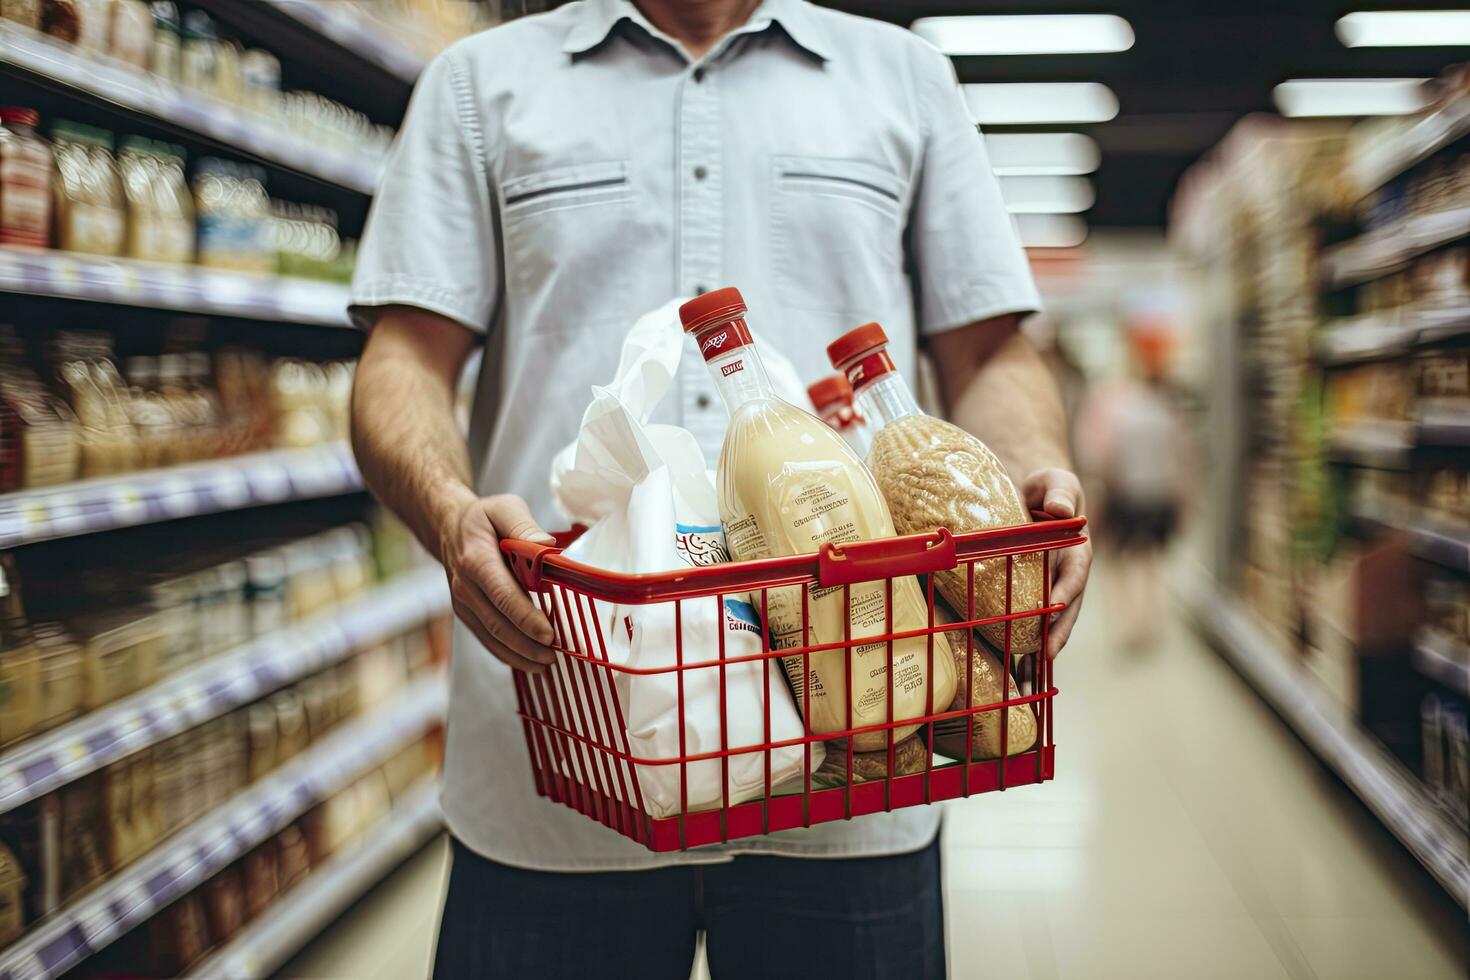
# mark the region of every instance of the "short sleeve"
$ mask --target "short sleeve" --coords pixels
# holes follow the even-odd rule
[[[967,109],[948,58],[924,44],[918,74],[918,102],[925,138],[916,194],[910,212],[908,235],[921,333],[937,333],[1001,314],[1036,311],[1041,305],[1028,262],[990,166],[982,138]]]
[[[494,231],[493,205],[481,129],[468,82],[452,48],[427,65],[416,86],[404,122],[388,156],[359,248],[348,308],[354,322],[365,329],[374,324],[381,306],[396,304],[414,306],[444,315],[481,334],[487,331],[500,287],[500,258]]]

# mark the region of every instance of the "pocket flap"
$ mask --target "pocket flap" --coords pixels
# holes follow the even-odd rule
[[[886,197],[897,204],[903,200],[905,185],[901,179],[886,168],[865,161],[823,157],[782,155],[775,157],[777,176],[783,182],[810,182],[859,188]]]
[[[502,185],[505,202],[509,206],[531,198],[553,193],[601,189],[627,183],[627,161],[617,160],[575,164],[513,177],[504,181]]]

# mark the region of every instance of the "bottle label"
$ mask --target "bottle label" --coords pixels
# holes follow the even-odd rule
[[[701,354],[707,362],[739,347],[751,345],[753,340],[744,319],[736,319],[696,335]],[[727,376],[734,371],[724,369],[723,373]],[[734,370],[742,369],[737,366]]]
[[[872,382],[883,375],[897,370],[885,347],[881,348],[865,355],[847,366],[844,372],[855,391],[864,384]]]

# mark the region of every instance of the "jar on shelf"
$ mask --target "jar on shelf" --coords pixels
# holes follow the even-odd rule
[[[55,187],[54,244],[65,250],[109,256],[123,255],[126,235],[126,210],[121,182],[112,152],[113,135],[105,130],[66,121],[57,121],[52,131],[57,180]]]
[[[51,184],[54,163],[52,149],[36,132],[40,116],[34,108],[4,105],[0,110],[0,245],[45,248],[50,242],[52,201]]]

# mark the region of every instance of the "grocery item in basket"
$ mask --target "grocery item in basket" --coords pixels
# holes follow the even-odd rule
[[[671,384],[682,352],[683,339],[671,303],[641,318],[629,332],[613,382],[595,389],[576,441],[556,457],[552,481],[554,497],[568,519],[591,525],[566,551],[567,556],[619,573],[681,570],[728,561],[714,490],[701,451],[692,434],[676,426],[648,424],[647,420]],[[711,666],[682,671],[683,726],[679,720],[681,684],[677,671],[636,675],[611,671],[632,755],[647,759],[671,759],[691,755],[764,743],[767,711],[771,741],[800,738],[804,729],[780,673],[757,659],[715,666],[722,648],[727,659],[757,656],[762,648],[759,616],[745,594],[685,599],[677,610],[672,602],[621,605],[595,599],[591,603],[610,663],[645,670],[702,662]],[[686,764],[636,767],[644,808],[655,817],[739,802],[765,793],[766,753],[754,751],[730,755],[728,785],[722,787],[720,758]],[[800,745],[769,752],[772,785],[801,772],[805,755]],[[586,639],[565,627],[580,620],[562,593],[554,594],[564,641],[583,653],[603,657],[601,644],[587,651]],[[599,685],[607,685],[609,671],[593,671]],[[554,669],[570,671],[571,665],[562,657]],[[578,685],[569,674],[564,678],[574,690]]]
[[[887,338],[879,324],[870,323],[849,332],[827,348],[832,364],[845,372],[853,386],[858,407],[873,431],[868,463],[892,511],[894,526],[903,534],[931,531],[941,527],[957,533],[1030,523],[1029,512],[1001,462],[981,441],[953,424],[924,414],[886,351]],[[974,565],[975,618],[1038,609],[1042,606],[1043,562],[1035,553],[1014,559],[1007,604],[1007,558],[993,558]],[[962,566],[935,574],[937,590],[959,611],[969,610],[969,571]],[[1012,620],[1010,638],[1012,653],[1034,653],[1040,646],[1040,616]],[[996,646],[1005,646],[1005,622],[981,626],[982,633]]]
[[[24,107],[0,106],[0,244],[43,247],[49,243],[52,204],[51,189],[53,158],[51,147],[34,131],[40,119],[36,110]]]
[[[854,408],[852,388],[844,374],[833,374],[809,385],[807,391],[818,416],[832,428],[839,433],[860,458],[866,457],[869,446],[869,435],[864,421]]]
[[[684,328],[694,336],[731,415],[718,467],[720,513],[731,555],[740,560],[809,554],[829,545],[894,536],[895,532],[888,508],[872,476],[838,434],[813,415],[776,396],[744,319],[747,307],[737,289],[725,288],[696,298],[679,309]],[[870,642],[783,659],[797,698],[813,731],[825,734],[921,717],[952,699],[955,679],[949,651],[942,637],[920,636],[891,642]],[[767,601],[768,626],[777,649],[859,640],[888,632],[921,629],[928,626],[926,602],[913,578],[891,580],[892,608],[884,597],[891,585],[885,580],[822,588],[771,588]],[[886,747],[890,734],[881,729],[854,736],[858,752]],[[920,727],[914,723],[893,728],[893,739],[905,738]]]
[[[812,789],[842,786],[847,784],[847,744],[845,740],[834,740],[826,744],[826,757],[821,766],[814,771],[812,777]],[[900,776],[923,772],[931,755],[922,733],[916,733],[894,744],[893,776]],[[869,752],[854,752],[852,759],[852,782],[857,783],[888,778],[888,751],[886,747]]]
[[[960,717],[934,723],[934,744],[937,751],[957,760],[996,759],[1002,754],[1002,714],[1006,715],[1005,755],[1013,755],[1030,750],[1036,743],[1038,722],[1030,705],[1013,706],[1004,712],[998,709],[975,714],[971,738],[972,752],[967,756],[965,749],[965,734],[969,727],[968,718]],[[1004,698],[1001,692],[1000,679],[1005,673],[1000,659],[977,631],[972,634],[973,646],[967,646],[966,630],[956,630],[945,633],[954,656],[958,680],[954,699],[947,710],[959,710],[966,707],[966,661],[970,661],[968,707],[978,707],[1019,698],[1020,692],[1014,680],[1007,675]],[[936,623],[950,624],[962,621],[941,599],[936,599],[934,611]]]

